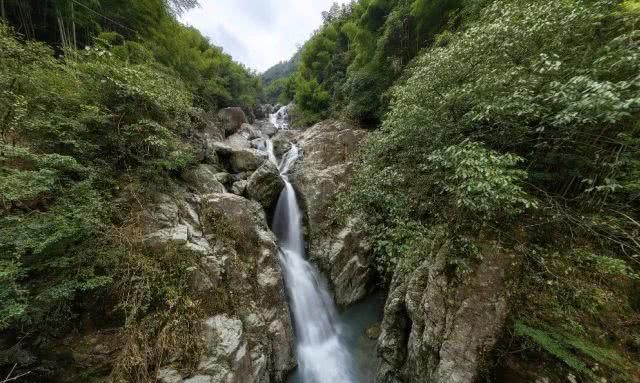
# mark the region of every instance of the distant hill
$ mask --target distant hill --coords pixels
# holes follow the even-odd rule
[[[295,70],[300,60],[300,50],[295,53],[293,57],[287,61],[283,61],[273,66],[264,72],[261,76],[263,84],[265,87],[269,85],[278,79],[286,77],[292,74]]]

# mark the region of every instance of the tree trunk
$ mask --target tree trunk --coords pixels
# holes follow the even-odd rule
[[[6,20],[5,2],[5,1],[6,0],[0,0],[0,4],[1,16],[3,20]]]

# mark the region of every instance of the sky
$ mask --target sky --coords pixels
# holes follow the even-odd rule
[[[237,61],[260,73],[281,61],[288,60],[322,23],[321,12],[329,9],[335,0],[200,0],[200,7],[190,10],[181,17],[182,22],[198,29],[216,45],[220,46]]]

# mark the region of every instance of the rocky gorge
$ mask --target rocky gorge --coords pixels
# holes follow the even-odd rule
[[[158,380],[164,383],[191,382],[284,382],[289,371],[295,369],[294,333],[284,288],[283,272],[278,261],[278,244],[268,225],[284,183],[277,167],[270,159],[267,145],[273,145],[273,155],[281,157],[294,143],[300,147],[302,159],[293,164],[291,178],[305,211],[304,228],[308,237],[309,256],[327,274],[339,305],[346,307],[364,298],[374,287],[372,270],[369,265],[370,245],[352,223],[341,227],[332,222],[327,212],[332,198],[348,181],[352,155],[366,135],[365,131],[337,121],[326,121],[306,130],[279,129],[266,119],[250,122],[240,108],[228,108],[219,112],[217,116],[201,114],[199,128],[191,133],[192,145],[199,148],[200,165],[184,172],[167,192],[157,194],[145,211],[145,241],[151,246],[162,246],[171,243],[183,245],[201,255],[200,265],[192,273],[192,285],[206,304],[207,315],[201,335],[206,341],[206,349],[196,370],[184,375],[184,366],[170,363],[158,371]]]
[[[194,382],[219,383],[283,382],[295,366],[295,336],[284,286],[283,270],[278,260],[278,243],[268,224],[284,182],[269,154],[268,145],[272,146],[274,156],[280,157],[295,144],[300,148],[300,159],[293,164],[290,177],[304,212],[304,226],[308,256],[326,276],[337,304],[343,308],[349,307],[382,286],[373,265],[371,244],[355,217],[349,217],[341,223],[334,219],[330,211],[337,193],[348,186],[355,154],[368,133],[343,121],[327,120],[303,130],[278,129],[266,119],[249,124],[242,111],[237,108],[221,111],[216,123],[203,119],[202,128],[192,135],[201,152],[202,164],[184,173],[171,192],[158,194],[147,210],[147,242],[159,244],[169,242],[180,243],[201,254],[200,266],[192,272],[192,284],[206,302],[212,300],[203,328],[206,349],[196,370],[185,375],[183,366],[169,363],[158,372],[158,379],[164,383]],[[377,382],[474,382],[501,333],[508,312],[509,270],[516,267],[515,258],[496,241],[487,240],[483,248],[483,260],[471,274],[460,283],[449,279],[446,270],[447,233],[445,229],[432,245],[431,255],[409,274],[398,269],[388,287],[380,336],[373,330],[368,332],[378,339],[377,351],[370,350],[370,358],[377,358]]]

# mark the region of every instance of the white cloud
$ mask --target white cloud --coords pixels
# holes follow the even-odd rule
[[[298,46],[304,43],[322,23],[321,12],[329,9],[334,0],[200,0],[201,6],[188,12],[182,16],[181,21],[198,29],[215,44],[220,46],[236,60],[260,72],[265,70],[280,61],[289,59],[295,52]]]

